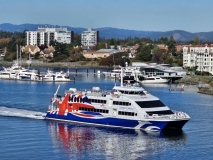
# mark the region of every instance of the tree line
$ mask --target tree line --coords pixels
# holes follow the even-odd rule
[[[182,65],[182,59],[181,52],[177,52],[176,47],[176,43],[183,44],[201,44],[197,36],[192,40],[188,42],[176,42],[172,36],[170,37],[162,37],[158,39],[152,40],[148,38],[128,37],[123,39],[118,39],[112,38],[106,39],[100,36],[100,42],[95,46],[92,49],[96,50],[104,48],[109,48],[113,45],[115,49],[119,46],[125,47],[138,45],[136,57],[133,59],[136,61],[146,62],[165,63],[171,64],[176,62],[178,65]],[[50,45],[54,46],[55,50],[53,59],[50,59],[50,61],[55,62],[61,61],[70,62],[75,61],[86,60],[82,53],[82,47],[74,47],[77,46],[81,46],[81,36],[75,33],[74,38],[74,43],[68,44],[59,43],[56,41],[51,41]],[[10,61],[16,59],[16,45],[22,46],[26,46],[25,35],[25,31],[21,32],[14,32],[0,31],[0,49],[7,48],[7,53],[4,59]],[[119,57],[114,63],[112,60],[112,55],[108,58],[100,59],[100,65],[107,65],[111,66],[115,63],[123,64],[123,60],[120,56],[128,57],[128,54],[121,54],[121,53],[116,56],[114,56],[115,60],[118,56]],[[156,45],[163,44],[167,46],[169,50],[161,49]],[[42,49],[44,49],[48,46],[38,46]],[[23,52],[23,56],[27,56],[28,53],[24,54]],[[127,53],[129,52],[131,51],[127,51]]]

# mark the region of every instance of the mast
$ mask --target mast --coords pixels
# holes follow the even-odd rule
[[[121,67],[121,86],[123,86],[123,67]]]
[[[21,59],[22,61],[21,56],[21,45],[20,48],[20,67],[21,65]]]
[[[19,65],[18,60],[18,54],[19,50],[18,47],[19,49],[18,44],[16,44],[16,50],[17,56],[16,54],[17,60],[17,65]]]

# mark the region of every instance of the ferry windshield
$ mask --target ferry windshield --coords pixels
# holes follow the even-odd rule
[[[159,100],[155,100],[153,101],[136,101],[137,104],[142,108],[148,108],[161,107],[165,107],[166,105]]]

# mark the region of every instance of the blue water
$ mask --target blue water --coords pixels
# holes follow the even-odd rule
[[[98,75],[93,75],[93,70],[91,69],[88,74],[71,74],[71,78],[75,76],[77,82],[54,82],[35,82],[8,80],[0,80],[0,160],[17,160],[40,159],[62,160],[73,159],[82,160],[99,159],[103,160],[108,159],[124,160],[136,159],[169,160],[173,159],[177,160],[190,159],[212,159],[213,151],[213,102],[212,104],[213,96],[208,95],[198,94],[196,86],[186,86],[184,91],[168,91],[168,85],[144,85],[143,87],[152,94],[158,97],[173,110],[180,110],[186,112],[191,116],[191,120],[184,126],[182,131],[166,132],[151,132],[100,127],[70,123],[64,123],[60,122],[43,120],[42,117],[50,104],[50,99],[60,84],[59,94],[63,94],[65,89],[73,88],[90,89],[96,85],[104,89],[110,90],[114,85],[114,80]],[[84,68],[77,72],[87,72]],[[74,73],[75,69],[70,71]],[[118,80],[116,83],[119,84]]]

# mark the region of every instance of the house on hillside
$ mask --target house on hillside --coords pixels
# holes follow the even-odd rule
[[[38,46],[34,45],[25,45],[27,46],[23,46],[21,49],[22,52],[29,53],[32,55],[35,55],[35,53],[40,52],[40,48]]]
[[[40,57],[47,57],[45,58],[49,57],[53,58],[53,53],[55,50],[53,46],[48,46],[50,47],[46,48],[39,53],[40,55]]]
[[[93,51],[84,51],[83,54],[85,58],[105,58],[111,55],[112,54],[117,53],[120,51],[113,49],[99,49],[101,50]]]
[[[157,45],[159,49],[165,50],[168,51],[168,46],[164,44],[160,44],[158,45]]]

